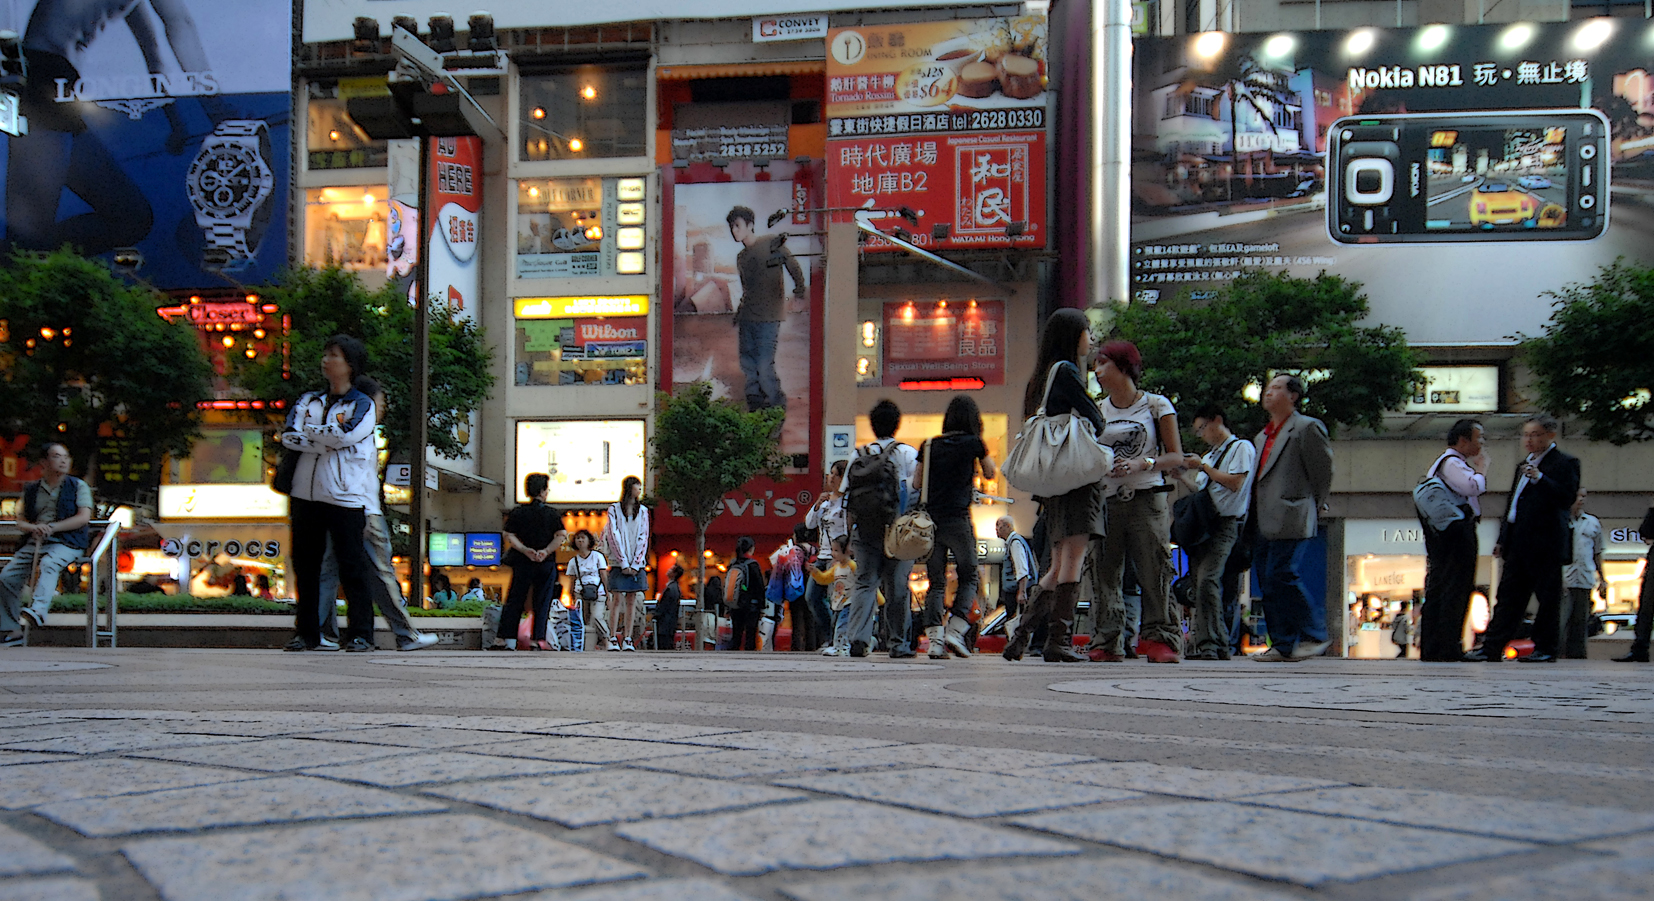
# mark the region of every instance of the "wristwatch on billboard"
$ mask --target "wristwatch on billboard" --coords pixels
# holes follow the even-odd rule
[[[209,256],[215,251],[231,259],[250,259],[259,245],[271,217],[271,198],[275,190],[275,177],[269,163],[271,141],[267,124],[259,120],[225,120],[205,139],[188,172],[187,189],[198,226],[204,230]]]

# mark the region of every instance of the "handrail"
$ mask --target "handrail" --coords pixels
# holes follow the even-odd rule
[[[117,647],[117,580],[118,534],[122,526],[118,520],[95,521],[88,525],[103,526],[103,533],[95,548],[88,557],[87,628],[88,648],[98,648],[100,639],[107,638],[111,649]],[[107,629],[98,629],[97,622],[99,583],[99,563],[105,559],[109,560],[107,623]]]

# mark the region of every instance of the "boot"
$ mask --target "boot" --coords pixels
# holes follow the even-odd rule
[[[951,615],[943,632],[944,654],[951,653],[956,657],[967,658],[971,657],[971,652],[964,639],[970,628],[970,622],[958,616]]]
[[[1033,586],[1018,619],[1017,624],[1002,653],[1004,659],[1015,662],[1021,659],[1026,651],[1033,633],[1045,619],[1052,596],[1051,592],[1042,592],[1037,582]]]
[[[1043,659],[1047,662],[1084,662],[1087,656],[1075,651],[1072,645],[1072,633],[1078,596],[1079,586],[1077,582],[1057,584],[1047,627],[1048,633],[1043,652]]]
[[[943,627],[939,626],[926,627],[926,636],[928,645],[927,658],[932,659],[946,659],[948,655],[948,648],[944,645],[943,632]]]

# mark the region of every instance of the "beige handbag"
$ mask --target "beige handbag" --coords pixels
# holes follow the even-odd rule
[[[898,516],[886,530],[884,544],[885,556],[899,560],[916,560],[928,557],[934,548],[935,525],[933,520],[926,510],[930,480],[928,469],[929,459],[928,447],[930,443],[927,439],[920,451],[923,461],[923,469],[921,495],[918,506],[911,511]]]
[[[1010,484],[1037,497],[1051,498],[1099,481],[1111,471],[1114,460],[1112,449],[1099,443],[1091,421],[1071,413],[1048,416],[1043,398],[1040,407],[1024,424],[1002,470]],[[1049,371],[1045,394],[1047,399],[1059,366],[1060,362]]]

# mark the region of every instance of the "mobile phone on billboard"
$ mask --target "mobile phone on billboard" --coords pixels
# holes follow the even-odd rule
[[[1606,228],[1609,210],[1609,124],[1595,109],[1551,110],[1371,115],[1341,118],[1330,125],[1327,158],[1327,223],[1332,240],[1347,244],[1588,240],[1600,236]]]

